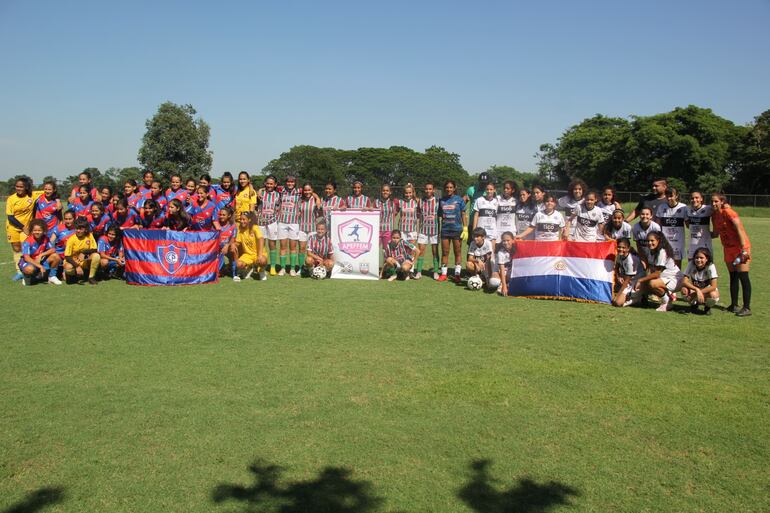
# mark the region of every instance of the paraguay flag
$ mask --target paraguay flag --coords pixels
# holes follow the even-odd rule
[[[543,241],[517,241],[515,253],[512,258],[512,270],[508,291],[510,296],[556,299],[565,299],[592,302],[611,303],[613,285],[616,242],[612,240],[603,242]]]
[[[219,231],[183,232],[168,230],[143,230],[129,229],[123,231],[123,243],[126,262],[125,275],[127,283],[134,285],[186,285],[218,282],[219,250]]]

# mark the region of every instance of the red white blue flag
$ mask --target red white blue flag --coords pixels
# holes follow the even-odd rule
[[[510,296],[514,296],[610,303],[612,299],[616,245],[615,241],[591,242],[555,241],[551,242],[539,241],[517,241],[515,253],[512,258],[512,269],[508,292]]]
[[[219,252],[219,231],[183,232],[167,230],[140,230],[130,229],[123,231],[123,243],[126,262],[125,275],[127,283],[134,285],[186,285],[218,282]]]

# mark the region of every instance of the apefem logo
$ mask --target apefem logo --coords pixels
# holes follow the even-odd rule
[[[344,253],[355,259],[364,254],[372,251],[372,237],[373,229],[372,225],[356,217],[354,217],[340,224],[337,228],[337,232],[339,243],[339,250]]]

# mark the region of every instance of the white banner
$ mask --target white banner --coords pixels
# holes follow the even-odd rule
[[[342,279],[379,279],[379,211],[370,211],[349,209],[332,211],[331,216],[331,236],[335,263],[330,277]]]

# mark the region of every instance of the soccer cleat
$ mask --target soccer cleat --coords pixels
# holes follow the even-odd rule
[[[246,280],[248,280],[252,276],[254,269],[255,268],[251,267],[248,272],[243,279]]]
[[[270,267],[270,271],[269,271],[271,276],[276,276],[277,274],[277,273],[274,267]]]
[[[18,281],[23,279],[24,277],[24,276],[21,272],[17,272],[11,279],[13,280],[11,281]]]
[[[669,311],[669,306],[671,305],[667,302],[668,303],[661,303],[659,307],[657,308],[656,309],[657,312],[665,312]]]
[[[266,281],[267,279],[267,272],[263,270],[259,272],[259,280],[262,281]]]
[[[633,304],[633,300],[632,299],[628,299],[623,303],[623,307],[627,307],[632,305]]]
[[[94,278],[89,278],[87,281],[89,285],[97,285],[98,283],[96,279]]]
[[[61,280],[57,277],[56,276],[52,276],[48,278],[48,283],[55,285],[62,285],[62,284]]]
[[[711,307],[707,306],[705,306],[703,312],[704,315],[710,315],[712,314],[711,309]]]
[[[412,279],[412,277],[410,273],[406,273],[405,276],[404,281],[408,281],[408,280]]]
[[[447,281],[447,275],[443,274],[441,274],[437,279],[437,281],[442,282],[443,282]]]
[[[285,269],[281,268],[281,269],[282,270],[278,271],[277,276],[285,276],[286,272],[285,273]]]
[[[396,280],[398,276],[396,275],[398,274],[394,274],[387,278],[388,283],[389,282],[392,282]]]
[[[413,275],[414,279],[417,280],[421,279],[422,275],[421,272],[418,272]]]
[[[737,313],[736,311],[736,316],[740,317],[744,317],[751,316],[752,314],[751,310],[749,308],[743,307]]]
[[[730,304],[726,309],[727,312],[733,313],[737,313],[739,310],[738,306],[734,304]]]
[[[22,286],[31,286],[32,284],[32,278],[31,276],[23,275],[22,276],[21,280]]]
[[[438,272],[434,272],[433,275],[434,280],[439,280],[440,274]]]
[[[241,282],[241,277],[236,275],[237,276],[233,276],[233,282],[237,283]]]
[[[452,279],[453,279],[454,283],[459,284],[461,283],[461,275],[459,274],[455,274]]]
[[[291,269],[289,273],[289,274],[291,277],[295,277],[297,276],[297,272],[293,269]]]

